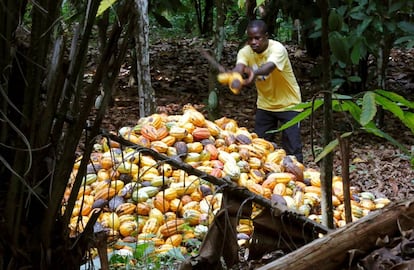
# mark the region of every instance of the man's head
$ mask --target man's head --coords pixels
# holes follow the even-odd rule
[[[248,44],[252,49],[253,51],[257,53],[261,53],[267,49],[268,45],[268,37],[267,26],[265,22],[261,20],[254,20],[250,21],[247,27]]]

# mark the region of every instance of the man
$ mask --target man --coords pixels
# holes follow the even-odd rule
[[[265,22],[261,20],[252,20],[247,27],[247,44],[238,52],[236,65],[233,70],[242,74],[247,74],[248,78],[244,81],[244,85],[252,83],[254,80],[257,90],[257,109],[255,119],[255,132],[261,137],[269,141],[273,141],[274,137],[274,133],[267,133],[278,128],[278,123],[283,124],[295,117],[300,112],[289,110],[289,107],[301,103],[301,93],[290,62],[286,48],[279,42],[269,38]],[[294,155],[299,162],[303,162],[302,146],[300,132],[300,126],[297,124],[283,131],[281,145],[288,155]]]

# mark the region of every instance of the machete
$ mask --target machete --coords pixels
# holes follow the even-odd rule
[[[200,52],[203,56],[203,57],[207,59],[210,64],[211,65],[215,68],[221,73],[222,73],[226,72],[226,68],[222,65],[211,55],[205,50],[200,50]]]

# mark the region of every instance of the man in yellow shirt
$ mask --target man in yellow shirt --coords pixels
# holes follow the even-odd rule
[[[257,109],[255,119],[255,132],[261,137],[269,141],[274,141],[274,133],[267,133],[278,128],[279,124],[283,124],[295,117],[300,112],[289,110],[289,107],[301,103],[301,97],[300,88],[295,77],[286,48],[279,42],[268,38],[267,26],[263,20],[252,20],[247,27],[247,44],[238,52],[236,65],[233,70],[242,74],[247,74],[249,78],[245,80],[244,84],[251,84],[254,80],[257,90]],[[300,126],[297,124],[282,131],[282,138],[281,147],[290,155],[294,155],[299,162],[303,162],[302,146],[300,132]]]

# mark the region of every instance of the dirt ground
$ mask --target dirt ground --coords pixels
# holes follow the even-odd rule
[[[150,57],[152,84],[155,90],[157,103],[159,112],[166,112],[170,114],[181,114],[183,105],[190,103],[207,115],[206,106],[208,94],[208,80],[209,66],[207,62],[200,54],[198,49],[202,47],[209,48],[209,43],[196,39],[174,41],[163,40],[151,45],[151,53]],[[350,175],[351,185],[356,186],[365,191],[370,191],[379,196],[384,196],[393,200],[402,200],[414,196],[414,172],[407,156],[394,146],[385,140],[366,133],[354,126],[354,132],[349,141],[350,163]],[[136,85],[130,83],[129,76],[129,67],[126,63],[122,71],[113,103],[104,122],[104,128],[111,130],[116,130],[124,126],[135,125],[139,116]],[[240,125],[253,130],[256,94],[254,87],[244,88],[240,95],[234,95],[226,88],[218,86],[220,110],[217,115],[235,119]],[[395,91],[410,100],[414,98],[414,50],[408,51],[394,50],[391,56],[390,66],[387,81],[390,90]],[[302,91],[302,97],[304,101],[309,101],[315,96],[320,96],[321,89],[318,74],[319,67],[316,60],[307,56],[305,51],[295,47],[287,45],[295,72]],[[313,161],[312,149],[316,152],[320,151],[323,124],[321,112],[316,112],[312,122],[309,118],[302,121],[301,128],[304,147],[305,167],[319,168]],[[386,113],[383,130],[411,149],[414,149],[414,135],[399,120]],[[225,47],[221,63],[230,69],[235,61],[238,44],[228,43]],[[349,119],[343,115],[337,113],[334,117],[335,128],[334,132],[336,136],[349,131]],[[341,152],[336,148],[334,159],[334,174],[341,175]]]

